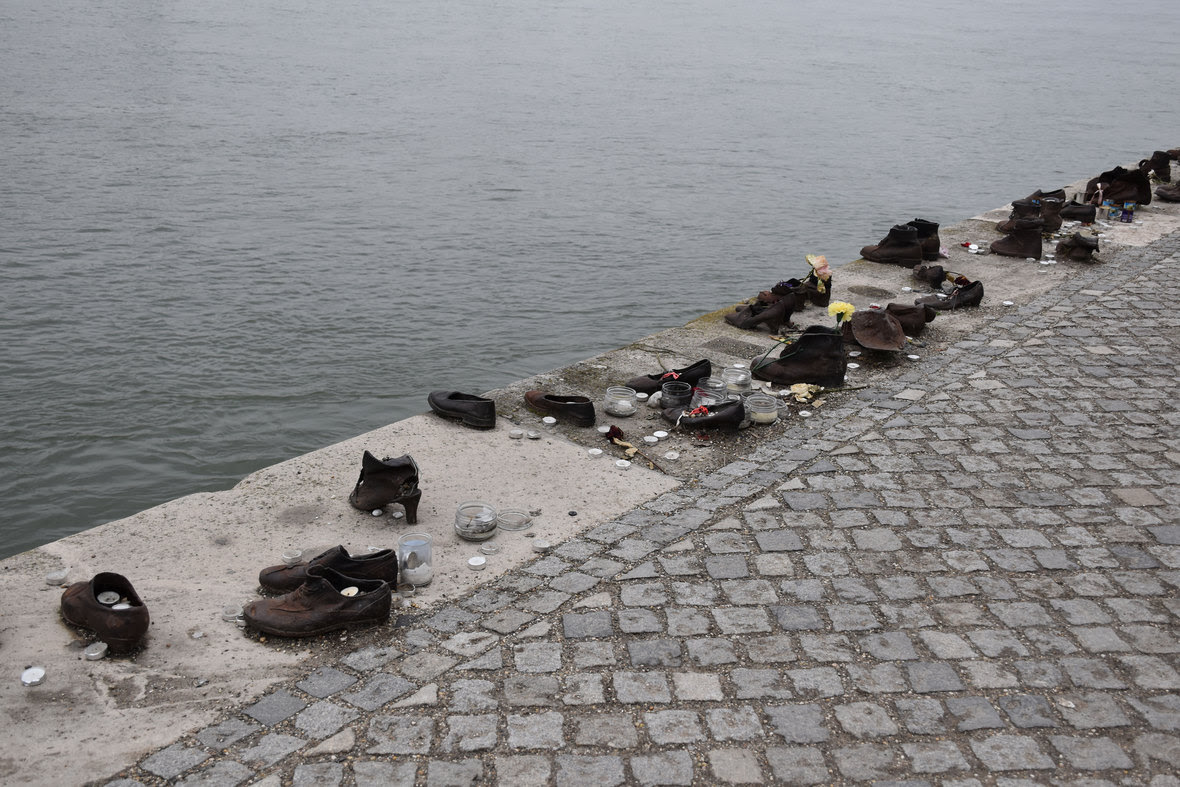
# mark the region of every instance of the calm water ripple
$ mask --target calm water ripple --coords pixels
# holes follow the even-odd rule
[[[1176,103],[1160,90],[1180,82],[1180,59],[1170,55],[1180,10],[1174,2],[1143,0],[1131,12],[1091,0],[1055,7],[1012,0],[908,3],[904,14],[868,0],[837,4],[668,2],[373,0],[161,3],[13,1],[0,8],[0,164],[6,180],[0,196],[0,391],[7,410],[0,440],[0,555],[11,554],[194,491],[224,489],[254,470],[425,410],[425,392],[443,386],[478,392],[580,359],[690,319],[803,270],[807,252],[847,261],[896,222],[915,216],[955,222],[1041,187],[1050,188],[1179,143]]]

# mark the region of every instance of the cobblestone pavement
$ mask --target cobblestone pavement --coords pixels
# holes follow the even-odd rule
[[[1180,626],[1180,425],[1176,312],[1165,294],[1180,291],[1180,234],[1078,274],[1066,287],[1015,311],[888,383],[852,393],[749,455],[588,533],[395,634],[387,645],[366,647],[143,759],[110,784],[442,785],[795,784],[879,782],[914,784],[1180,784]]]

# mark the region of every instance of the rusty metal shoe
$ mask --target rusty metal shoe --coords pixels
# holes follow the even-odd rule
[[[1084,224],[1091,224],[1095,222],[1097,208],[1093,205],[1083,205],[1072,199],[1070,202],[1064,204],[1059,213],[1060,217],[1065,220],[1079,221]]]
[[[1097,237],[1083,235],[1082,233],[1076,233],[1070,238],[1064,239],[1058,242],[1055,251],[1062,259],[1081,262],[1093,262],[1092,254],[1098,251],[1098,241]]]
[[[692,408],[688,406],[667,408],[662,413],[664,419],[687,430],[720,429],[738,430],[745,417],[744,403],[739,399],[722,401],[716,404]]]
[[[351,555],[342,544],[327,550],[308,561],[291,565],[277,565],[264,568],[259,574],[259,584],[270,592],[285,593],[295,590],[306,581],[309,570],[317,566],[328,567],[345,576],[360,579],[385,581],[391,586],[396,586],[398,574],[398,559],[396,550],[386,549],[357,557]]]
[[[625,385],[639,393],[653,394],[661,389],[663,383],[677,381],[685,382],[695,386],[701,379],[710,376],[712,369],[711,362],[707,359],[701,359],[686,367],[663,372],[639,376],[628,380]]]
[[[925,260],[925,252],[918,236],[918,228],[910,224],[892,226],[887,236],[879,244],[863,247],[861,251],[861,258],[874,262],[904,265],[908,268]]]
[[[843,334],[840,330],[814,324],[806,328],[798,338],[783,347],[778,358],[772,361],[764,360],[752,365],[752,373],[754,378],[787,386],[802,382],[829,387],[839,387],[843,385],[847,364],[844,352]]]
[[[915,305],[925,305],[936,310],[954,310],[959,308],[979,306],[984,296],[984,288],[981,281],[968,281],[959,285],[948,295],[938,294],[915,300]]]
[[[128,580],[120,574],[104,571],[94,576],[91,580],[75,583],[66,588],[61,599],[61,615],[66,622],[91,631],[114,652],[126,652],[138,645],[151,625],[148,610]]]
[[[350,505],[359,510],[372,511],[396,503],[404,506],[407,524],[417,523],[417,510],[422,494],[419,488],[419,467],[409,454],[396,458],[378,459],[366,449],[362,457],[362,468],[357,482],[349,498]]]
[[[242,615],[249,626],[266,633],[286,637],[309,637],[357,624],[384,623],[389,617],[392,601],[392,594],[389,584],[381,580],[368,580],[348,577],[324,566],[315,566],[308,569],[306,580],[297,590],[277,598],[258,600],[247,604]]]
[[[892,315],[901,325],[906,336],[918,336],[923,332],[926,324],[934,319],[937,313],[932,307],[926,304],[920,304],[909,305],[898,303],[889,303],[885,308],[886,312]]]
[[[535,410],[551,415],[559,420],[567,421],[576,426],[585,427],[594,426],[596,416],[593,404],[588,397],[577,395],[556,395],[537,390],[530,390],[523,395],[527,404]]]

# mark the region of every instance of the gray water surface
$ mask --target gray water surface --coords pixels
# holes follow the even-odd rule
[[[1135,4],[991,2],[828,3],[595,0],[374,0],[157,3],[5,0],[0,9],[0,388],[5,412],[0,438],[0,555],[8,555],[192,492],[228,488],[249,472],[425,410],[425,394],[436,388],[482,391],[604,351],[718,308],[807,269],[803,255],[818,252],[839,263],[915,215],[947,223],[1180,144],[1177,117],[1179,3],[1147,0]]]

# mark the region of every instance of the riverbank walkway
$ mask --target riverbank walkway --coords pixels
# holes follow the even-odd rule
[[[1024,305],[1002,312],[940,353],[864,390],[836,396],[778,437],[587,532],[454,601],[381,631],[381,636],[144,757],[105,784],[425,785],[808,784],[1002,784],[1177,785],[1180,768],[1180,339],[1173,294],[1180,291],[1180,234],[1174,232],[1144,247],[1122,249]]]

